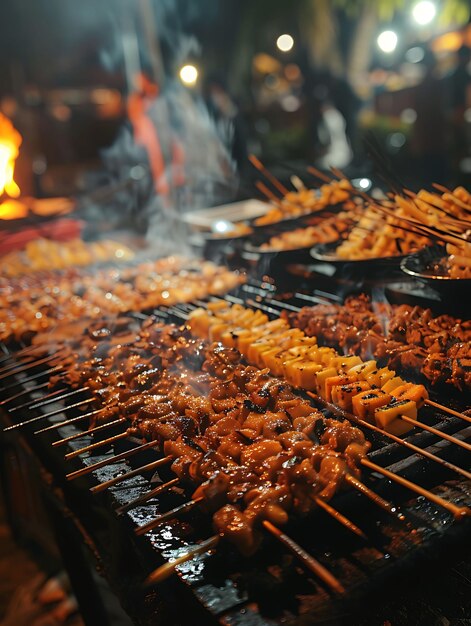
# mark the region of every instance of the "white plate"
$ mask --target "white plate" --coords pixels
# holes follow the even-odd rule
[[[205,209],[200,209],[189,212],[182,216],[182,220],[186,223],[196,227],[211,229],[213,223],[222,220],[228,221],[233,223],[248,220],[258,217],[266,213],[270,206],[269,204],[255,199],[249,199],[249,200],[237,202]]]

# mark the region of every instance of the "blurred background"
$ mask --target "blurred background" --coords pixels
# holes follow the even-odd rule
[[[365,140],[373,133],[401,180],[415,189],[434,180],[447,184],[469,183],[471,175],[470,1],[466,0],[299,0],[197,0],[5,0],[1,3],[0,136],[15,153],[14,185],[3,189],[3,195],[28,194],[36,197],[84,194],[119,181],[122,189],[132,190],[134,202],[154,191],[163,198],[170,193],[182,204],[211,204],[252,194],[251,169],[246,155],[254,153],[283,178],[295,172],[303,176],[307,163],[323,168],[338,166],[350,176],[368,177],[375,169],[365,149]]]

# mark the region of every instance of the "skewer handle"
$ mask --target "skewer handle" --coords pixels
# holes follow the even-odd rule
[[[100,492],[123,481],[145,472],[153,470],[173,461],[175,457],[169,456],[164,457],[164,458],[156,460],[136,469],[99,484],[91,488],[90,491],[95,494]]]
[[[408,489],[422,496],[447,510],[458,520],[471,515],[471,509],[468,507],[464,507],[458,506],[451,502],[445,500],[439,496],[424,488],[370,461],[369,459],[363,458],[361,461],[362,465],[370,469],[383,475],[390,480],[395,482]]]
[[[286,547],[311,571],[327,585],[331,590],[340,595],[344,593],[345,589],[337,579],[318,561],[297,544],[296,542],[266,519],[263,523],[264,528],[280,541]]]
[[[161,566],[155,570],[148,576],[144,582],[144,586],[148,586],[158,584],[175,573],[177,566],[215,548],[219,542],[220,539],[220,535],[214,535],[191,550],[171,561]]]
[[[115,462],[124,460],[146,449],[157,446],[158,442],[154,441],[151,441],[114,456],[75,471],[66,475],[66,479],[70,481],[88,474],[107,465]]]

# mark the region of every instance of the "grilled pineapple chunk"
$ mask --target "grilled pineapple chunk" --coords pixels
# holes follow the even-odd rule
[[[356,365],[349,369],[347,373],[352,374],[356,374],[359,379],[365,380],[367,375],[377,369],[376,361],[370,360]]]
[[[328,378],[333,377],[337,375],[337,370],[333,367],[327,367],[316,373],[316,384],[317,390],[321,397],[325,399],[326,397],[326,393],[325,384]]]
[[[424,386],[411,383],[406,383],[394,389],[394,397],[398,400],[410,400],[416,403],[418,410],[422,407],[426,399],[428,399],[428,393]]]
[[[220,342],[224,333],[231,329],[229,325],[225,323],[217,323],[212,325],[209,329],[209,340],[212,342]]]
[[[189,315],[188,322],[191,327],[192,331],[197,335],[201,337],[207,336],[210,327],[212,323],[212,316],[208,314],[207,310],[201,309],[196,309]]]
[[[395,372],[386,367],[374,370],[369,374],[366,377],[367,382],[372,386],[383,388],[384,384],[395,376]]]
[[[375,409],[377,408],[389,404],[393,397],[380,389],[369,389],[358,394],[353,397],[352,400],[353,413],[360,418],[370,421],[374,421]]]
[[[340,371],[347,371],[354,366],[362,363],[361,358],[357,356],[339,356],[334,358],[333,358],[329,364],[330,365],[337,368]]]
[[[413,402],[409,400],[400,400],[402,401],[393,400],[392,402],[385,406],[376,409],[374,415],[375,420],[377,425],[390,433],[400,436],[410,431],[414,427],[399,418],[402,414],[413,419],[417,419],[417,405]]]
[[[284,369],[286,377],[291,384],[297,387],[307,390],[315,390],[317,387],[316,375],[322,368],[322,366],[316,363],[302,359],[287,362]]]
[[[352,412],[353,409],[352,404],[352,398],[362,392],[369,389],[369,384],[365,381],[358,381],[335,386],[332,389],[332,402],[336,405],[348,412]]]
[[[405,381],[400,377],[397,376],[389,380],[383,385],[382,384],[382,389],[388,393],[392,393],[396,388],[402,385],[404,385]]]
[[[356,382],[358,379],[355,375],[339,374],[329,378],[325,382],[325,399],[330,402],[332,401],[332,387],[340,385],[344,385],[348,383]]]

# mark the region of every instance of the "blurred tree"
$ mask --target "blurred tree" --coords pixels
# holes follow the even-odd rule
[[[415,3],[410,0],[302,0],[299,17],[301,31],[309,45],[311,60],[315,66],[325,68],[349,80],[352,85],[357,86],[361,83],[365,73],[370,67],[376,31],[380,22],[386,23],[392,21],[396,13],[406,10]],[[471,13],[471,5],[469,0],[443,0],[438,13],[438,21],[443,26],[453,25],[460,26],[468,23]],[[350,27],[346,37],[341,38],[337,36],[341,17],[349,19]]]
[[[300,32],[302,43],[313,67],[331,72],[346,79],[353,85],[361,84],[364,73],[369,69],[374,48],[375,35],[380,23],[388,24],[399,12],[409,9],[415,2],[411,0],[299,0],[288,3],[284,0],[240,0],[241,16],[237,47],[238,53],[231,77],[233,85],[247,85],[253,56],[256,52],[272,50],[275,33],[279,34],[280,24],[287,29],[292,28]],[[442,0],[437,21],[444,26],[452,24],[459,26],[466,24],[471,16],[471,4],[469,0]]]

